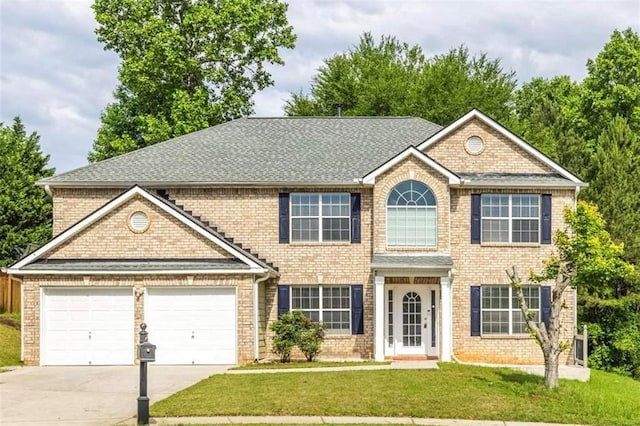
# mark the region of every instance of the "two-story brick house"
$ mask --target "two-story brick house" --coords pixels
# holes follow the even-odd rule
[[[139,322],[147,322],[151,341],[158,346],[158,362],[168,364],[242,363],[271,356],[269,324],[283,312],[296,309],[325,324],[328,334],[322,349],[324,356],[383,360],[390,357],[424,357],[510,363],[541,363],[540,350],[526,331],[504,270],[514,265],[525,275],[532,268],[539,268],[552,251],[552,230],[563,227],[563,207],[573,206],[583,182],[479,111],[473,110],[444,129],[422,119],[401,117],[263,118],[239,119],[40,181],[54,199],[54,237],[50,242],[12,266],[9,272],[23,281],[24,363],[31,365],[133,364]],[[549,286],[526,287],[528,302],[543,320],[549,315]],[[563,323],[567,341],[575,328],[575,294],[567,291]]]

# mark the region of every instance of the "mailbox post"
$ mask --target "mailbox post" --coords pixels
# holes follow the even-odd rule
[[[138,357],[140,365],[140,394],[137,399],[138,403],[138,410],[137,412],[138,424],[149,424],[149,399],[147,395],[147,362],[155,362],[155,354],[156,346],[148,342],[148,332],[146,331],[147,325],[143,322],[140,326],[140,341],[138,349]]]

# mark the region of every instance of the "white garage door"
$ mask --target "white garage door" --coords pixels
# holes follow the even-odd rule
[[[156,357],[156,364],[236,364],[236,293],[234,288],[147,288],[147,294],[145,298],[145,321],[148,325],[149,341],[157,346]]]
[[[131,288],[106,288],[104,289],[44,289],[43,293],[42,360],[42,365],[125,365],[134,363],[134,302]]]

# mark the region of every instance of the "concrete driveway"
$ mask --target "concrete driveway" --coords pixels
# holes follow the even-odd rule
[[[137,413],[137,397],[139,393],[139,366],[92,366],[90,367],[25,367],[0,374],[0,424],[4,426],[13,425],[112,425],[132,417]],[[160,366],[149,364],[148,394],[151,404],[214,374],[224,373],[229,366]]]

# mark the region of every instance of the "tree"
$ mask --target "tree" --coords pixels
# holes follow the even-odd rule
[[[640,265],[640,142],[637,136],[630,128],[624,118],[616,116],[608,125],[598,138],[595,152],[591,159],[590,166],[590,174],[586,176],[590,184],[583,192],[583,198],[598,205],[602,214],[607,220],[607,228],[613,238],[624,243],[625,255],[627,259]]]
[[[425,59],[420,46],[410,46],[390,36],[383,36],[377,45],[371,33],[366,33],[361,36],[359,44],[352,50],[326,59],[312,80],[310,96],[302,94],[292,94],[292,98],[285,103],[285,112],[289,115],[319,115],[330,116],[335,115],[339,104],[344,115],[372,116],[377,115],[408,115],[415,100],[409,98],[416,95],[416,83],[425,64]]]
[[[630,128],[635,132],[640,131],[640,36],[629,28],[623,31],[615,30],[611,36],[610,40],[594,60],[589,59],[587,63],[588,74],[583,83],[582,109],[587,125],[583,130],[587,138],[595,140],[613,118],[619,116],[625,118]]]
[[[511,125],[512,129],[539,150],[549,157],[562,164],[568,169],[582,177],[590,159],[591,150],[586,141],[576,132],[581,125],[582,117],[580,109],[581,93],[581,86],[566,76],[558,76],[550,79],[536,78],[525,84],[515,92],[514,105],[515,119]]]
[[[36,186],[34,182],[53,175],[54,169],[46,167],[50,156],[43,155],[39,146],[39,136],[34,132],[28,136],[20,119],[16,117],[10,127],[0,123],[0,266],[6,266],[17,260],[30,244],[39,245],[51,238],[51,201],[43,189]]]
[[[310,93],[306,95],[302,92],[291,95],[285,106],[285,112],[289,115],[336,115],[337,105],[341,106],[343,115],[378,116],[409,115],[421,117],[443,125],[448,124],[475,107],[500,120],[505,119],[510,113],[512,95],[516,84],[514,72],[506,73],[502,70],[499,59],[492,60],[484,53],[472,58],[466,47],[462,46],[430,59],[425,58],[420,46],[410,46],[390,36],[383,36],[377,44],[370,33],[365,33],[361,37],[358,45],[347,52],[326,59],[312,80]]]
[[[556,253],[549,258],[540,274],[532,273],[529,281],[537,283],[553,281],[551,292],[551,308],[548,327],[542,322],[536,322],[526,303],[523,290],[523,281],[514,267],[506,272],[516,292],[520,307],[528,328],[542,349],[545,365],[544,384],[550,388],[557,388],[559,384],[558,377],[559,355],[570,346],[570,342],[561,342],[560,337],[562,332],[561,313],[565,304],[563,294],[569,286],[587,291],[594,288],[605,288],[615,281],[633,274],[633,267],[622,260],[622,245],[614,243],[605,228],[605,223],[596,206],[580,201],[575,211],[565,208],[564,216],[567,227],[563,230],[556,231],[554,238]]]
[[[93,7],[98,25],[96,32],[105,49],[115,51],[122,60],[119,70],[119,84],[114,93],[115,102],[108,105],[102,115],[102,125],[89,157],[90,161],[97,161],[251,113],[253,104],[251,99],[255,92],[274,84],[265,66],[269,64],[284,64],[277,49],[294,47],[295,37],[286,17],[287,5],[276,0],[95,0]]]

